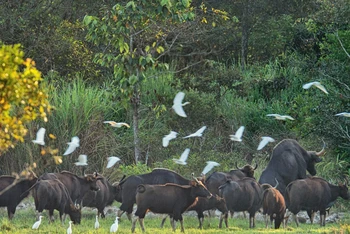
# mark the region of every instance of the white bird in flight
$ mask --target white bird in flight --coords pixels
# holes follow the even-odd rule
[[[348,112],[341,112],[343,113],[339,113],[334,116],[339,116],[350,117],[350,113]]]
[[[38,229],[41,223],[42,217],[44,216],[39,216],[39,220],[34,223],[32,227],[32,229],[36,230],[37,229]]]
[[[230,135],[230,138],[231,140],[241,142],[242,140],[242,136],[245,128],[244,126],[240,126],[240,128],[236,131],[235,135]]]
[[[111,225],[110,229],[110,233],[114,233],[117,232],[118,228],[118,217],[116,217],[115,222]]]
[[[79,146],[80,141],[79,137],[75,136],[73,138],[72,136],[71,142],[66,143],[69,145],[69,146],[63,155],[67,155],[70,154],[75,151],[76,148],[80,146],[80,144]]]
[[[260,142],[258,146],[257,150],[260,150],[266,146],[267,144],[271,142],[275,142],[276,141],[272,138],[267,136],[265,136],[261,137],[262,140]]]
[[[267,114],[269,115],[265,115],[269,117],[274,117],[279,120],[285,120],[290,119],[288,120],[293,120],[295,119],[288,115],[271,114]]]
[[[202,134],[207,127],[205,126],[204,126],[198,130],[194,133],[184,137],[183,138],[197,137],[201,137],[202,135]]]
[[[107,123],[111,125],[113,127],[115,127],[119,128],[123,126],[127,126],[125,127],[130,128],[130,125],[124,122],[107,121],[102,122],[105,123]]]
[[[94,225],[95,229],[98,229],[100,225],[98,219],[98,215],[96,215],[96,220]]]
[[[212,171],[212,168],[216,166],[220,166],[220,164],[214,161],[208,161],[206,162],[207,164],[203,170],[201,174],[203,175],[207,174],[211,169]]]
[[[175,97],[173,101],[173,105],[172,108],[174,109],[175,113],[182,117],[188,117],[183,109],[183,105],[184,106],[191,103],[189,102],[182,103],[183,98],[184,100],[185,93],[181,92],[178,92]]]
[[[67,232],[65,233],[69,234],[72,234],[72,225],[73,221],[69,221],[69,227],[67,228]]]
[[[46,129],[41,127],[38,131],[36,135],[36,139],[31,141],[33,142],[33,143],[41,145],[45,145],[44,138],[46,130]]]
[[[120,158],[115,156],[110,156],[112,157],[108,157],[108,161],[107,166],[106,168],[110,168],[114,166],[119,160],[120,162]]]
[[[167,147],[169,144],[170,140],[174,139],[176,138],[178,133],[174,131],[171,131],[170,134],[167,135],[163,137],[162,142],[163,147]]]
[[[173,158],[173,161],[178,164],[182,165],[186,165],[187,163],[186,161],[188,157],[190,151],[189,147],[188,149],[187,147],[181,155],[179,159],[177,159]]]
[[[314,82],[307,83],[302,86],[304,89],[308,89],[312,86],[314,86],[318,88],[325,93],[328,94],[328,93],[324,86],[319,82],[316,81]]]
[[[78,162],[75,162],[75,165],[78,166],[85,166],[89,165],[87,163],[87,155],[83,154],[81,155],[79,155],[78,160]]]

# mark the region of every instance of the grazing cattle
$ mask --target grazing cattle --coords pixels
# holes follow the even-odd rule
[[[266,188],[263,193],[263,215],[265,215],[265,217],[266,229],[268,226],[268,216],[270,216],[270,221],[272,225],[273,220],[275,220],[275,229],[278,229],[283,221],[284,221],[284,216],[286,211],[286,207],[285,200],[282,194],[274,187],[269,187],[271,188]]]
[[[121,195],[122,205],[121,203],[120,209],[117,216],[120,217],[125,211],[130,221],[131,219],[131,214],[133,210],[133,206],[136,201],[135,195],[136,197],[136,192],[138,185],[143,184],[148,184],[152,185],[161,184],[172,183],[182,185],[189,185],[190,180],[186,179],[180,175],[173,171],[166,169],[155,169],[151,172],[146,174],[129,176],[129,177],[119,183],[118,187],[120,191]]]
[[[236,163],[236,166],[237,169],[231,170],[228,173],[224,172],[214,172],[206,179],[205,184],[210,192],[213,194],[219,194],[219,186],[223,184],[228,180],[235,180],[233,181],[239,180],[245,177],[249,177],[254,178],[254,172],[258,166],[257,163],[254,169],[251,165],[245,165],[244,167],[240,168],[239,168]]]
[[[197,200],[197,197],[210,197],[211,193],[205,187],[202,182],[196,179],[190,182],[190,185],[167,184],[163,185],[151,185],[143,184],[138,186],[137,190],[136,199],[137,209],[135,213],[136,218],[132,221],[132,232],[136,231],[135,230],[135,226],[138,219],[143,233],[145,230],[143,221],[147,211],[151,211],[155,213],[166,214],[171,215],[171,220],[173,231],[175,231],[175,225],[174,220],[176,221],[180,220],[181,226],[181,231],[184,232],[182,213]]]
[[[199,222],[199,228],[202,229],[203,224],[204,216],[203,212],[212,209],[217,209],[221,212],[223,216],[227,215],[228,211],[226,207],[226,203],[224,199],[217,195],[210,197],[209,199],[204,197],[198,197],[198,200],[187,209],[186,211],[196,211]],[[163,227],[165,221],[167,217],[167,216],[162,220],[161,227]],[[226,226],[227,228],[227,224],[226,222]],[[218,227],[221,228],[221,226]]]
[[[260,208],[262,204],[262,194],[263,192],[259,184],[252,178],[246,177],[242,179],[237,181],[228,181],[224,184],[219,187],[219,192],[221,196],[225,199],[226,203],[227,209],[232,212],[244,211],[248,211],[249,215],[249,227],[251,228],[255,227],[255,214]],[[223,219],[220,217],[220,226]],[[224,221],[227,222],[227,220]]]
[[[117,186],[114,186],[110,184],[106,178],[101,179],[96,182],[97,185],[100,189],[97,191],[91,191],[91,190],[86,193],[83,199],[83,207],[93,207],[97,208],[97,215],[101,215],[102,218],[105,218],[104,209],[107,206],[112,205],[112,204],[116,199],[118,191]]]
[[[32,188],[35,205],[37,211],[41,213],[45,209],[49,211],[50,221],[53,221],[53,213],[55,209],[59,211],[59,216],[62,223],[62,214],[68,214],[71,220],[76,224],[80,224],[81,218],[81,210],[79,205],[75,206],[72,200],[66,187],[60,180],[55,179],[53,180],[39,180]]]
[[[266,183],[275,186],[275,178],[280,182],[277,188],[284,197],[285,193],[285,189],[288,184],[293,181],[298,179],[302,179],[306,178],[306,170],[312,175],[316,174],[315,164],[323,160],[319,157],[325,152],[324,150],[325,146],[320,152],[311,151],[307,151],[299,145],[297,141],[290,139],[285,139],[280,142],[273,150],[272,154],[271,159],[268,164],[264,171],[263,171],[259,180],[260,184]]]
[[[8,217],[11,221],[15,213],[17,205],[26,197],[27,197],[29,193],[28,189],[34,185],[36,183],[37,179],[36,175],[32,172],[31,172],[28,177],[29,178],[17,180],[16,182],[16,178],[13,176],[0,176],[0,193],[6,189],[9,189],[0,195],[0,207],[7,207]]]
[[[299,225],[298,220],[296,216],[299,211],[303,209],[309,210],[315,212],[320,211],[320,225],[325,226],[326,211],[327,207],[335,201],[337,197],[341,197],[347,201],[350,197],[346,184],[333,185],[329,183],[325,180],[321,178],[317,177],[310,177],[305,179],[295,181],[289,184],[286,189],[286,204],[288,209],[293,215],[297,226]]]
[[[89,190],[96,191],[100,190],[96,183],[97,181],[102,179],[103,177],[99,176],[96,172],[93,174],[88,174],[83,177],[80,177],[70,172],[66,171],[63,171],[59,173],[46,173],[40,176],[38,180],[48,180],[57,179],[61,181],[66,187],[72,200],[76,203],[80,204],[81,203],[84,196]]]

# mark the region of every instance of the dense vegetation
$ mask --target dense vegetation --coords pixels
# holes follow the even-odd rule
[[[137,1],[103,1],[4,1],[0,7],[0,44],[10,45],[21,44],[26,57],[33,59],[47,85],[50,103],[54,108],[47,122],[37,120],[27,125],[29,130],[24,140],[0,156],[1,171],[7,174],[20,171],[26,163],[37,163],[36,173],[59,170],[81,171],[73,164],[79,154],[88,154],[88,171],[96,170],[117,180],[121,175],[145,172],[154,167],[167,167],[188,176],[193,170],[198,175],[209,159],[221,163],[217,170],[229,170],[237,161],[239,165],[258,162],[260,166],[258,175],[268,160],[274,145],[270,144],[261,151],[256,150],[261,136],[272,136],[277,142],[286,138],[296,138],[307,150],[321,150],[323,139],[327,144],[327,153],[323,162],[318,165],[319,175],[337,181],[349,175],[350,152],[349,119],[345,117],[335,117],[337,113],[350,111],[350,97],[349,79],[350,71],[350,0],[266,1]],[[178,117],[171,109],[173,99],[178,90],[186,93],[185,100],[192,103],[184,107],[188,118]],[[47,145],[44,150],[31,142],[40,126],[45,128],[51,137],[46,139]],[[76,135],[80,137],[80,146],[73,155],[63,156],[63,164],[57,164],[71,138]],[[172,158],[179,156],[185,148],[191,148],[187,166],[181,167],[173,163]],[[330,91],[328,95],[315,88],[304,90],[302,84],[318,80]],[[161,146],[161,138],[172,130],[179,133],[179,138],[172,141],[166,149]],[[126,121],[133,127],[116,129],[104,124],[104,120]],[[120,156],[122,163],[112,169],[105,169],[107,158],[112,155]],[[229,138],[243,124],[246,128],[242,142],[232,142]],[[287,114],[294,117],[295,121],[279,121],[265,116],[271,113]],[[180,139],[204,126],[208,127],[202,138]]]

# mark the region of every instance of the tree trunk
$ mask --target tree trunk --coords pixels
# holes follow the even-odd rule
[[[249,29],[250,22],[250,18],[248,17],[253,17],[249,15],[250,13],[250,1],[248,1],[243,5],[242,22],[241,29],[242,29],[241,48],[241,63],[242,69],[244,69],[246,64],[247,64],[248,50],[248,43],[249,33],[250,27]]]
[[[138,125],[139,115],[140,96],[138,91],[137,84],[135,84],[134,89],[134,95],[132,100],[133,112],[133,124],[134,142],[134,150],[135,150],[134,154],[135,158],[135,162],[136,164],[139,162],[141,154],[140,151],[140,146],[139,129]]]

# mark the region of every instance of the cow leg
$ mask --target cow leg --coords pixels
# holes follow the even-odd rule
[[[54,222],[54,218],[53,214],[54,210],[50,210],[48,211],[49,215],[49,223]]]
[[[12,220],[15,213],[16,207],[7,207],[8,215],[8,219],[11,220]]]
[[[184,233],[184,229],[183,220],[182,214],[180,217],[181,231],[182,232]]]
[[[139,222],[143,233],[144,232],[145,232],[144,222],[144,218],[139,218]]]
[[[228,211],[227,213],[223,213],[220,215],[219,228],[222,228],[222,222],[224,219],[225,223],[227,229],[228,227]]]
[[[254,216],[256,215],[252,214],[249,214],[249,222],[250,226],[249,224],[250,228],[254,228],[255,226],[255,217]]]
[[[173,217],[170,217],[170,222],[173,230],[175,233],[176,227],[175,222]]]
[[[320,224],[321,226],[325,226],[326,211],[324,210],[320,210]]]
[[[268,218],[269,218],[268,214],[265,214],[265,224],[266,230],[268,227]]]
[[[299,222],[296,214],[293,214],[293,218],[297,226],[298,228],[299,226]]]
[[[132,222],[132,227],[131,230],[133,234],[135,231],[135,229],[136,223],[139,218],[138,217],[134,217],[134,220]]]
[[[132,221],[132,213],[127,213],[127,217],[129,221]]]
[[[165,215],[163,219],[162,220],[161,225],[160,223],[160,228],[163,228],[165,222],[168,216],[169,215]]]
[[[204,216],[203,212],[197,212],[197,216],[199,221],[199,225],[198,228],[201,229],[202,229],[203,224]]]

